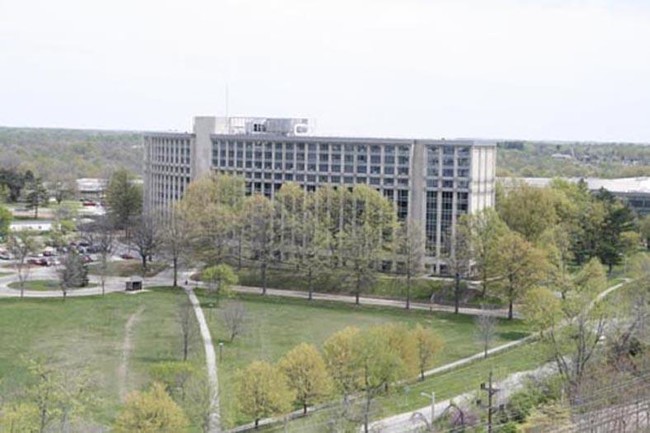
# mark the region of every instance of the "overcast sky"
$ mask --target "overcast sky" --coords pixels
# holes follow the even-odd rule
[[[318,134],[335,135],[513,138],[650,142],[650,0],[449,0],[23,0],[0,0],[0,125],[147,130],[189,130],[193,115],[218,114],[316,118]]]

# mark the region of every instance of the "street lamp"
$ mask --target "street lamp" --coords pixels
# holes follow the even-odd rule
[[[421,396],[426,397],[431,399],[431,426],[433,426],[435,414],[435,391],[430,394],[424,392],[420,392]]]
[[[224,344],[223,341],[220,341],[219,344],[219,362],[223,361],[222,360],[222,356],[223,348]]]

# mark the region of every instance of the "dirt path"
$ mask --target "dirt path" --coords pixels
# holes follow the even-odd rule
[[[132,339],[133,335],[133,329],[137,322],[141,314],[144,310],[144,306],[141,306],[138,310],[129,317],[125,325],[125,329],[124,338],[121,351],[121,360],[117,370],[117,375],[118,391],[120,400],[124,401],[128,392],[127,385],[128,363],[133,347]]]

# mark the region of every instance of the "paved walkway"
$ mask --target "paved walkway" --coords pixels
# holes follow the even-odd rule
[[[207,322],[198,300],[192,289],[186,289],[189,298],[194,310],[199,326],[204,346],[206,357],[206,364],[211,400],[209,418],[208,433],[221,433],[219,394],[219,390],[216,357],[213,342]]]

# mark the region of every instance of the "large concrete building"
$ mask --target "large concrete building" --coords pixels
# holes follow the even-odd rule
[[[494,202],[496,143],[467,140],[451,140],[327,137],[312,135],[308,119],[232,118],[196,117],[192,133],[153,133],[145,135],[145,209],[166,211],[174,201],[180,199],[190,181],[211,172],[227,173],[244,177],[248,193],[260,193],[272,198],[285,182],[296,182],[308,190],[314,190],[322,185],[352,186],[358,184],[366,184],[374,188],[395,204],[399,219],[410,218],[422,225],[426,234],[427,266],[434,273],[444,272],[444,236],[455,234],[455,225],[459,216],[493,206]]]

